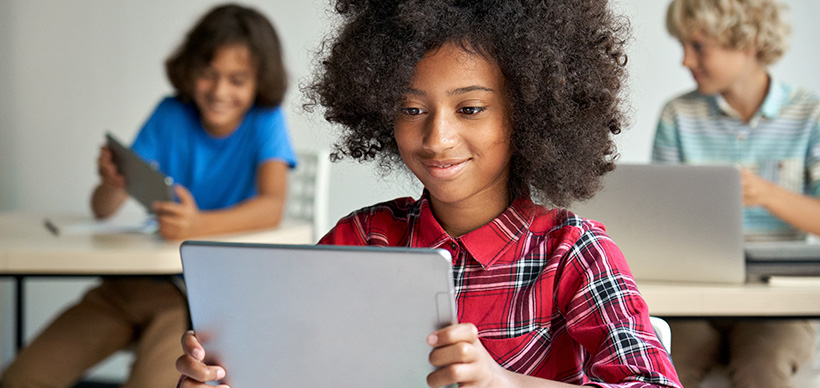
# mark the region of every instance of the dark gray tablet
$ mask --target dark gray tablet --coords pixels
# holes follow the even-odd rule
[[[118,141],[111,133],[106,133],[107,145],[112,154],[113,160],[119,171],[125,178],[127,193],[144,206],[149,212],[153,213],[152,203],[156,201],[173,201],[174,197],[172,188],[173,180],[148,164],[138,155]]]
[[[427,336],[437,329],[456,322],[450,254],[446,250],[359,247],[271,245],[202,242],[185,241],[180,248],[192,322],[198,338],[206,350],[208,363],[222,365],[228,370],[224,382],[235,387],[426,387],[426,376],[435,369],[427,362],[431,349],[426,342]]]

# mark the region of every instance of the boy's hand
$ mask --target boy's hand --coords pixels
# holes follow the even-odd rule
[[[184,187],[180,185],[175,185],[174,189],[179,202],[156,202],[153,207],[157,215],[157,219],[159,226],[159,233],[162,238],[169,240],[178,240],[197,235],[201,214],[195,200],[190,192]]]
[[[118,172],[116,164],[114,163],[112,154],[107,146],[102,146],[100,152],[97,162],[98,164],[98,173],[103,183],[110,186],[120,189],[125,189],[125,178]]]
[[[765,206],[766,201],[770,194],[771,188],[775,185],[771,182],[750,171],[743,167],[741,171],[743,199],[743,204],[746,206]]]
[[[439,368],[427,377],[427,382],[430,387],[440,387],[452,384],[458,383],[460,387],[502,387],[507,386],[507,376],[510,372],[502,368],[489,354],[478,339],[478,329],[472,324],[457,324],[446,327],[431,334],[427,339],[428,344],[436,348],[430,353],[429,360],[432,365]]]
[[[206,382],[220,380],[225,377],[226,372],[225,369],[219,366],[209,366],[204,363],[205,353],[204,349],[197,339],[193,331],[187,331],[182,338],[182,346],[184,354],[177,359],[176,364],[176,369],[183,375],[177,387],[191,388],[194,387],[213,387],[203,384]],[[216,387],[226,388],[230,388],[226,385],[220,385]]]

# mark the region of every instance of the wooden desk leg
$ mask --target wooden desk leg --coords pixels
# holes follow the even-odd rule
[[[16,351],[18,352],[22,349],[24,340],[24,310],[23,306],[24,296],[24,276],[14,276],[15,282],[15,295],[16,299],[15,314],[15,339]]]

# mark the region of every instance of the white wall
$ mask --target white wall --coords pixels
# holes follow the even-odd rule
[[[21,210],[48,214],[67,213],[88,213],[88,196],[96,180],[95,159],[107,128],[126,140],[131,140],[153,106],[170,89],[161,64],[192,23],[216,1],[174,0],[111,1],[107,0],[0,0],[0,211]],[[648,162],[652,136],[658,113],[664,101],[693,87],[688,73],[680,66],[681,52],[678,44],[664,30],[665,0],[615,0],[615,4],[630,18],[634,35],[629,52],[630,83],[628,97],[631,105],[633,126],[620,137],[621,161]],[[282,39],[292,84],[286,105],[294,142],[297,148],[327,147],[331,142],[328,127],[318,115],[302,113],[298,85],[310,74],[311,54],[330,25],[325,0],[256,0],[245,2],[258,8],[272,19]],[[334,166],[329,219],[336,219],[361,206],[400,195],[417,195],[419,190],[405,178],[378,180],[367,165],[345,163]],[[793,48],[772,72],[780,78],[820,92],[820,74],[817,70],[820,26],[815,20],[820,13],[820,2],[809,0],[786,0],[793,10]],[[90,282],[47,282],[29,287],[30,308],[28,332],[32,333],[69,299],[58,294],[77,296]],[[6,283],[2,290],[2,361],[12,356],[10,287]],[[54,292],[55,283],[69,292]]]

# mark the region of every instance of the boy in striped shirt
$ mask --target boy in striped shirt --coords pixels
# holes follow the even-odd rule
[[[695,90],[671,100],[663,109],[654,142],[653,161],[661,163],[714,164],[733,164],[741,166],[744,208],[744,231],[748,239],[771,238],[804,238],[806,232],[820,235],[820,138],[820,100],[811,93],[773,79],[766,69],[784,54],[789,27],[782,17],[784,7],[775,0],[731,0],[719,2],[700,0],[673,0],[668,9],[667,26],[670,33],[681,41],[684,53],[683,64],[691,73],[697,85]],[[728,357],[728,367],[734,387],[788,387],[794,372],[812,353],[815,343],[816,323],[807,321],[737,320],[688,320],[671,322],[673,334],[672,355],[684,386],[697,387],[707,370],[722,357]]]

